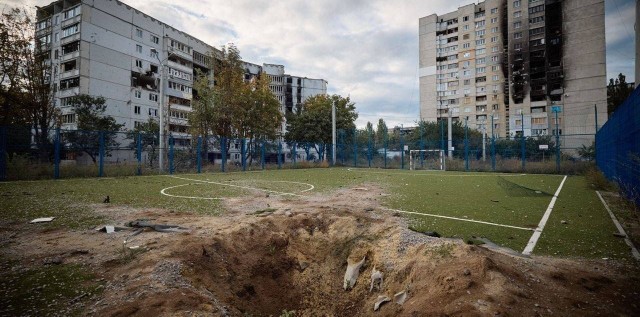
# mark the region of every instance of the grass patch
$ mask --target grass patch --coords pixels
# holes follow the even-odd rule
[[[79,306],[74,306],[76,302],[84,301],[101,292],[103,286],[95,280],[95,275],[80,265],[72,264],[51,265],[27,269],[22,269],[14,263],[5,263],[0,278],[0,315],[9,316],[60,316],[79,315]]]

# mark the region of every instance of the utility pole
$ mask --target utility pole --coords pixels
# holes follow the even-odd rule
[[[332,103],[332,165],[335,165],[336,159],[336,112],[335,99]]]
[[[482,129],[483,133],[482,140],[482,161],[485,162],[486,160],[486,118],[484,122],[483,120]]]

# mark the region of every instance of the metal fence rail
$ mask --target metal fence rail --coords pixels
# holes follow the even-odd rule
[[[640,205],[640,88],[636,88],[627,100],[615,110],[606,123],[598,132],[596,136],[596,149],[597,165],[607,178],[616,182],[628,199],[633,200],[636,204]]]

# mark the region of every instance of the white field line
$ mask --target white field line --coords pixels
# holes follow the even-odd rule
[[[189,183],[187,184],[183,184],[169,187],[162,189],[160,193],[163,195],[171,197],[180,198],[194,199],[213,200],[222,200],[226,198],[211,197],[207,197],[187,196],[175,195],[166,193],[165,191],[170,189],[191,185],[195,185],[197,184],[193,184]],[[196,185],[201,185],[200,183]]]
[[[608,212],[614,224],[617,228],[620,234],[624,235],[626,244],[631,248],[631,251],[633,256],[636,260],[640,260],[640,254],[627,235],[623,228],[619,222],[616,217],[610,209],[608,205],[603,198],[600,192],[596,191],[597,194],[599,198]]]
[[[416,215],[448,219],[476,223],[490,225],[509,228],[518,229],[523,230],[532,231],[535,229],[530,228],[507,225],[489,222],[470,219],[439,215],[424,213],[414,212],[388,208],[384,207],[380,207],[380,209],[390,211],[403,213]]]
[[[448,171],[426,171],[422,172],[418,171],[398,172],[394,172],[370,171],[365,168],[347,168],[348,171],[355,172],[359,172],[377,174],[395,174],[411,176],[428,176],[451,177],[487,177],[491,176],[512,177],[525,176],[528,174],[520,174],[498,173],[472,174],[441,175]]]
[[[168,177],[185,180],[199,182],[204,183],[213,184],[238,188],[261,191],[270,193],[274,193],[282,195],[286,195],[300,197],[307,197],[307,196],[290,193],[271,190],[264,189],[245,186],[236,185],[211,181],[200,180],[196,179],[185,178],[176,176],[166,176]],[[311,188],[306,191],[311,190],[315,187],[313,185],[305,183],[299,183],[301,184],[305,184],[311,186]]]
[[[560,192],[568,176],[565,175],[549,204],[548,207],[534,232],[527,244],[523,252],[521,252],[525,255],[530,255],[534,249],[548,220]]]

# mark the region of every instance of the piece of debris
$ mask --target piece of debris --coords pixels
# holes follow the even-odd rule
[[[51,222],[56,217],[42,217],[44,218],[38,218],[34,219],[29,223],[36,223]]]
[[[43,262],[44,265],[58,265],[63,263],[63,259],[59,257],[55,257],[51,258],[46,258]]]
[[[368,191],[368,189],[363,187],[355,187],[357,188],[353,188],[353,190],[364,191]]]
[[[267,192],[265,196],[267,198],[269,198],[270,194]]]
[[[130,231],[131,229],[132,228],[122,227],[118,227],[111,225],[107,225],[105,226],[96,228],[96,231],[100,231],[105,232],[109,234],[115,232],[126,231]]]
[[[105,199],[104,198],[103,203],[110,203],[110,196],[107,195]]]
[[[290,217],[294,216],[292,215],[294,214],[290,211],[285,211],[285,216]]]
[[[374,311],[377,311],[382,305],[383,304],[390,301],[391,299],[388,297],[383,295],[379,295],[374,305]]]
[[[144,221],[136,220],[138,221],[133,221],[129,223],[129,226],[136,228],[150,228],[156,231],[161,232],[185,232],[189,229],[175,225],[157,224],[151,223]],[[140,232],[135,232],[132,236],[137,234]]]
[[[370,292],[372,292],[374,288],[374,287],[379,291],[380,291],[382,286],[383,280],[383,276],[382,272],[377,270],[374,265],[374,267],[372,270],[371,277]]]
[[[465,268],[463,272],[464,275],[467,276],[471,274],[471,271],[467,268]]]
[[[262,217],[267,216],[276,211],[278,210],[274,208],[266,208],[264,209],[258,210],[253,213],[255,215],[259,217]]]
[[[132,250],[134,250],[140,248],[140,246],[138,245],[134,245],[136,246],[129,246],[128,248]]]
[[[621,238],[625,238],[626,236],[626,235],[621,233],[615,232],[617,233],[613,233],[613,236]]]
[[[348,261],[348,265],[344,276],[344,285],[343,283],[344,290],[348,290],[354,287],[356,283],[361,268],[365,262],[366,257],[363,257],[362,260],[356,263],[349,263],[349,259]]]
[[[428,236],[435,237],[439,238],[440,236],[441,238],[440,234],[434,231],[425,231],[422,233]]]
[[[366,207],[368,208],[365,208],[365,211],[369,212],[374,211],[374,208],[370,207]]]
[[[498,203],[500,201],[498,200],[491,199],[492,202]]]
[[[564,220],[561,220],[561,224],[568,224],[568,222]]]
[[[403,305],[407,298],[407,294],[406,291],[402,291],[397,293],[394,295],[394,301],[396,304]]]

